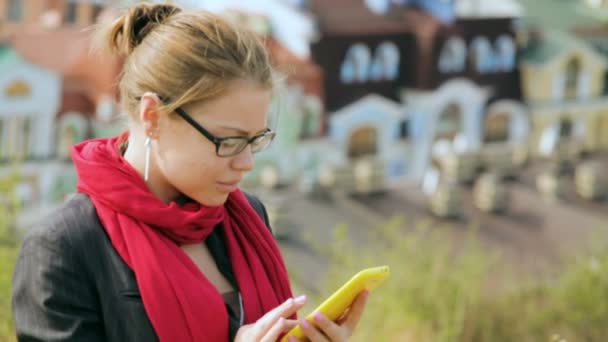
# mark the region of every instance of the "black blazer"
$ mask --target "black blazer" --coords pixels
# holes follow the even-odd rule
[[[145,311],[134,274],[116,251],[99,220],[92,202],[86,195],[78,193],[66,202],[56,213],[47,218],[47,222],[29,232],[23,242],[13,277],[12,307],[18,341],[24,341],[159,341]],[[220,270],[233,286],[238,289],[223,241],[222,227],[217,227],[206,242]],[[269,227],[268,219],[264,206],[256,197],[246,194],[247,198]],[[230,319],[230,341],[239,327],[236,320]]]

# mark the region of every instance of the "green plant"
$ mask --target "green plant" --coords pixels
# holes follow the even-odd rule
[[[14,172],[8,177],[0,179],[0,216],[0,341],[15,341],[15,335],[11,313],[11,284],[12,276],[18,252],[18,241],[17,232],[15,228],[15,220],[20,207],[19,202],[15,199],[14,192],[15,185],[19,182],[19,178],[18,173]]]
[[[450,240],[445,227],[437,227],[427,222],[408,222],[401,218],[394,218],[386,224],[373,230],[365,241],[357,243],[350,239],[348,229],[345,225],[337,226],[331,246],[316,246],[324,254],[330,257],[332,267],[328,273],[330,280],[324,289],[335,289],[361,268],[386,264],[391,266],[391,277],[372,294],[361,322],[354,337],[354,341],[456,341],[493,342],[560,341],[603,341],[603,337],[608,336],[608,252],[605,244],[600,244],[589,253],[584,253],[565,261],[559,270],[548,271],[542,278],[521,279],[508,270],[504,259],[481,246],[476,236],[476,230],[473,226],[465,243],[457,244]],[[316,302],[329,293],[323,293]],[[601,242],[607,239],[594,239]]]

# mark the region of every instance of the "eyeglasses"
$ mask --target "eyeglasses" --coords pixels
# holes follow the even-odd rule
[[[174,111],[183,118],[187,122],[216,146],[216,154],[220,157],[228,157],[236,155],[240,153],[249,145],[251,145],[251,152],[256,153],[261,151],[268,147],[274,138],[276,134],[273,130],[267,129],[262,133],[250,138],[241,136],[221,137],[217,137],[207,130],[182,109],[178,108]]]
[[[220,157],[231,157],[240,153],[249,145],[251,145],[251,152],[256,153],[266,149],[271,143],[275,137],[276,133],[270,129],[267,129],[262,133],[250,138],[241,136],[217,137],[192,118],[188,113],[181,108],[178,108],[174,110],[181,117],[216,146],[216,155]],[[166,103],[170,100],[163,96],[159,96],[159,98],[162,102]],[[136,97],[137,101],[141,100],[141,97]]]

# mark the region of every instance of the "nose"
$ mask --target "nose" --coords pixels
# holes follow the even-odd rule
[[[251,151],[251,147],[249,144],[245,149],[235,156],[233,158],[232,162],[232,166],[235,170],[247,172],[253,169],[255,164],[254,159],[255,159],[253,154]]]

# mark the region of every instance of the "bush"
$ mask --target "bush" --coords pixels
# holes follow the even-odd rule
[[[324,246],[323,252],[330,257],[332,268],[329,273],[331,279],[325,288],[334,290],[361,268],[388,264],[391,268],[391,277],[373,293],[354,337],[354,341],[418,341],[422,342],[485,341],[603,341],[602,337],[608,336],[608,250],[599,246],[592,250],[593,257],[580,257],[565,262],[560,272],[548,272],[543,280],[539,277],[523,281],[513,276],[500,256],[481,247],[473,227],[468,239],[460,245],[451,242],[439,227],[432,227],[427,223],[408,224],[402,219],[394,219],[370,235],[366,244],[374,247],[373,251],[348,239],[348,231],[343,225],[337,228],[331,251]]]
[[[11,311],[11,282],[13,270],[17,255],[17,248],[15,247],[4,246],[0,245],[0,266],[0,341],[15,341],[15,334]]]
[[[18,201],[14,200],[13,189],[19,178],[16,173],[7,178],[0,180],[0,212],[0,312],[0,341],[15,341],[15,335],[14,326],[11,313],[11,288],[12,276],[18,252],[18,242],[17,233],[14,225],[16,216],[20,207]]]

